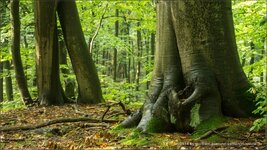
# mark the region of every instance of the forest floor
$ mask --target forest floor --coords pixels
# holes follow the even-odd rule
[[[225,124],[228,127],[219,131],[207,132],[205,136],[201,136],[196,139],[193,138],[192,134],[186,133],[161,133],[149,134],[141,133],[134,129],[123,129],[118,127],[119,122],[127,117],[121,106],[112,104],[112,105],[103,104],[97,105],[80,105],[69,104],[62,106],[53,106],[45,107],[37,106],[21,109],[11,110],[4,112],[0,112],[0,149],[67,149],[71,150],[78,149],[166,149],[215,149],[266,149],[266,139],[265,131],[255,132],[249,132],[249,129],[252,125],[254,119],[228,118]],[[112,123],[85,121],[58,123],[49,125],[47,124],[42,127],[38,128],[34,125],[51,122],[51,120],[61,118],[93,118],[99,120],[104,116],[104,120],[112,120]],[[3,131],[3,129],[16,126],[27,126],[29,125],[37,129],[10,131]],[[132,105],[125,108],[135,108]],[[108,111],[106,109],[110,107]]]

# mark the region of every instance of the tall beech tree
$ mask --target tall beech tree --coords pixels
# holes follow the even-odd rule
[[[59,105],[64,103],[64,96],[63,91],[61,87],[59,75],[58,44],[56,18],[56,12],[58,1],[50,0],[43,1],[41,0],[35,0],[35,19],[36,31],[35,36],[37,43],[36,49],[37,75],[38,98],[41,105]]]
[[[85,40],[81,25],[75,0],[63,0],[59,2],[57,10],[64,38],[68,52],[69,53],[73,68],[77,79],[79,91],[78,94],[78,103],[98,103],[103,101],[102,93],[99,79],[97,73],[96,68],[94,64]]]
[[[149,132],[157,132],[169,130],[173,127],[180,131],[185,132],[190,131],[202,122],[213,117],[219,117],[223,115],[238,117],[249,117],[255,105],[252,103],[253,96],[245,92],[249,89],[250,85],[241,67],[237,51],[235,37],[231,6],[231,0],[227,0],[223,1],[219,0],[178,0],[174,1],[164,0],[160,0],[157,5],[157,19],[156,50],[154,75],[150,89],[149,96],[141,109],[126,119],[122,124],[125,127],[137,126],[138,129]]]
[[[64,38],[68,52],[70,56],[73,68],[77,78],[79,91],[78,96],[78,103],[98,103],[103,100],[102,93],[100,88],[100,84],[94,64],[87,47],[82,30],[78,13],[76,6],[75,0],[48,0],[44,1],[40,0],[35,0],[36,16],[36,28],[37,54],[38,89],[39,97],[41,104],[63,104],[65,97],[60,83],[59,76],[58,47],[58,38],[56,26],[56,11],[58,14]]]
[[[11,26],[12,30],[11,39],[11,46],[12,58],[14,66],[16,80],[23,100],[25,104],[29,104],[33,102],[32,101],[30,94],[28,90],[27,84],[27,80],[26,80],[23,68],[20,52],[20,29],[19,10],[19,0],[12,0],[10,1],[11,11]]]

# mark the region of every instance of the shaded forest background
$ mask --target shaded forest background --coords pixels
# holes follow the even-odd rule
[[[102,88],[104,99],[115,101],[122,101],[127,104],[132,103],[142,104],[144,100],[151,80],[154,61],[155,44],[156,16],[155,3],[150,1],[84,1],[76,1],[84,34],[92,57],[96,65]],[[251,90],[259,92],[256,97],[258,108],[254,113],[266,114],[266,84],[267,80],[266,71],[266,5],[264,0],[253,1],[233,0],[233,12],[237,45],[241,63],[246,74],[254,86]],[[15,76],[10,48],[11,46],[11,35],[10,6],[7,0],[5,5],[1,5],[1,15],[0,30],[1,32],[0,37],[1,49],[0,58],[0,101],[2,105],[1,111],[25,107],[22,100],[15,80]],[[21,39],[21,55],[30,93],[33,98],[37,98],[36,72],[35,61],[34,14],[34,9],[32,1],[21,0],[20,5]],[[60,36],[59,43],[60,54],[59,58],[60,62],[60,79],[67,97],[74,99],[77,98],[77,83],[66,49],[62,34],[59,27],[59,32]],[[258,129],[266,123],[266,115],[262,119],[256,120],[254,129]]]

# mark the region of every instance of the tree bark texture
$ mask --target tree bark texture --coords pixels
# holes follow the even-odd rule
[[[246,77],[241,67],[236,47],[230,0],[221,1],[215,0],[176,0],[172,1],[166,0],[160,0],[157,5],[157,20],[156,49],[154,73],[148,98],[141,109],[126,119],[121,125],[125,127],[131,127],[136,125],[139,130],[150,132],[159,132],[175,129],[182,132],[192,131],[198,125],[202,122],[210,118],[225,115],[236,117],[249,117],[255,105],[252,103],[253,96],[246,93],[250,86]]]
[[[20,28],[19,9],[19,0],[11,0],[10,5],[11,3],[11,27],[12,31],[11,38],[11,45],[12,59],[14,66],[16,80],[23,100],[25,104],[29,104],[33,102],[32,101],[30,94],[28,90],[27,84],[27,80],[26,80],[23,68],[20,52]]]
[[[77,79],[79,91],[78,96],[78,103],[98,103],[103,101],[102,92],[100,87],[100,83],[94,63],[90,54],[83,34],[77,9],[76,5],[75,0],[63,0],[59,2],[58,9],[58,14],[64,38],[68,52],[69,53],[73,68]]]
[[[58,46],[57,30],[56,19],[56,12],[58,1],[50,0],[42,1],[44,0],[36,0],[35,5],[36,11],[35,9],[36,34],[36,38],[37,44],[36,48],[37,66],[37,77],[38,93],[39,101],[41,105],[59,105],[64,103],[64,97],[61,86],[59,77]]]

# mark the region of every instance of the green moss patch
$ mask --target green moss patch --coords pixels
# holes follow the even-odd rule
[[[208,119],[203,121],[197,126],[195,131],[192,136],[193,139],[197,139],[198,138],[204,134],[209,131],[217,128],[221,126],[223,126],[223,124],[226,120],[226,117],[220,116],[213,116]]]

